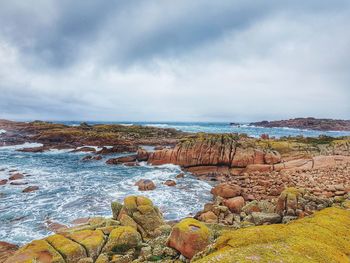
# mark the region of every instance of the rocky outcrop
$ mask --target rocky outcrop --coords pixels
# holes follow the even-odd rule
[[[272,128],[270,127],[283,127],[303,129],[326,131],[332,130],[335,131],[350,131],[350,120],[346,120],[324,119],[318,119],[309,117],[307,118],[297,118],[286,120],[272,121],[268,121],[254,122],[249,124],[253,126],[264,127]]]
[[[171,247],[177,250],[184,256],[190,259],[197,253],[205,249],[209,243],[210,233],[208,228],[202,223],[192,218],[188,218],[183,220],[174,226],[172,230],[167,243],[169,247]]]
[[[350,157],[350,138],[336,139],[328,137],[312,138],[293,138],[274,140],[276,139],[256,139],[230,134],[199,134],[183,140],[173,148],[167,148],[153,152],[149,154],[148,163],[155,165],[159,165],[169,163],[179,165],[195,175],[215,180],[217,175],[234,176],[246,173],[279,171],[289,169],[314,169],[324,166],[334,165],[338,162],[347,162]]]
[[[198,254],[193,258],[193,262],[201,262],[205,263],[216,262],[252,262],[250,261],[265,262],[273,261],[276,262],[349,262],[350,246],[349,234],[350,222],[350,211],[337,208],[328,208],[314,214],[314,216],[298,220],[285,225],[273,225],[253,227],[231,231],[227,231],[218,238],[214,245],[208,247],[205,252]]]
[[[58,263],[71,263],[94,262],[104,263],[115,262],[130,262],[138,258],[143,261],[149,260],[154,261],[154,255],[160,258],[173,257],[178,257],[178,253],[174,250],[166,246],[166,239],[169,235],[170,231],[170,227],[164,223],[162,216],[159,211],[148,198],[139,196],[130,196],[125,198],[123,205],[117,202],[112,203],[113,215],[115,219],[108,219],[99,217],[95,218],[90,218],[87,223],[70,228],[60,227],[55,234],[40,240],[35,240],[17,250],[16,246],[10,246],[4,243],[0,242],[0,259],[6,256],[6,263],[38,262],[49,263],[53,262]]]

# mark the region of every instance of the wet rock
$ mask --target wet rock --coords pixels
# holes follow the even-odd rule
[[[11,180],[17,180],[25,178],[24,177],[24,175],[20,173],[16,173],[12,175],[9,177],[9,180],[13,181]]]
[[[123,165],[132,167],[133,166],[139,166],[139,163],[137,162],[127,162],[123,163]]]
[[[15,181],[10,183],[12,185],[27,185],[28,183],[29,182]]]
[[[0,185],[4,185],[9,181],[7,179],[4,179],[0,180]]]
[[[51,231],[55,233],[59,233],[69,228],[65,225],[61,224],[57,222],[54,222],[50,220],[48,220],[44,223],[46,223],[47,228]]]
[[[30,187],[27,187],[21,191],[24,193],[27,193],[39,190],[39,187],[37,186],[28,186]]]
[[[233,185],[225,183],[221,183],[213,188],[211,191],[211,193],[215,196],[219,196],[225,198],[230,198],[238,196],[241,194],[241,187],[237,185]]]
[[[131,162],[135,162],[136,160],[136,155],[131,155],[133,156],[125,156],[116,158],[112,158],[106,161],[107,164],[117,164],[115,165]]]
[[[184,178],[185,174],[184,173],[180,173],[177,175],[176,176],[177,179],[182,178]]]
[[[254,212],[253,212],[251,215],[252,215],[252,218],[255,225],[272,224],[281,223],[282,219],[282,218],[279,214],[275,213]]]
[[[96,148],[92,147],[84,146],[85,147],[81,147],[74,150],[71,152],[96,152]]]
[[[136,158],[138,161],[147,161],[149,157],[149,153],[144,149],[143,148],[139,148],[137,151]]]
[[[83,156],[82,161],[100,160],[102,160],[102,156],[100,155],[94,156],[88,155],[84,157]]]
[[[176,186],[176,182],[173,180],[166,180],[164,183],[165,185],[170,186]]]
[[[167,243],[169,247],[171,247],[177,250],[184,256],[190,259],[197,253],[205,249],[205,248],[209,243],[210,233],[208,228],[202,223],[192,218],[188,218],[183,220],[174,226],[172,230]]]
[[[148,179],[142,179],[138,181],[135,184],[135,186],[138,186],[138,190],[141,191],[146,191],[153,190],[157,187],[156,186],[153,181],[152,181]]]

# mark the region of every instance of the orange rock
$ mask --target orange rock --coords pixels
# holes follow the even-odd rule
[[[239,197],[230,198],[226,200],[224,200],[224,205],[228,207],[231,212],[239,214],[240,213],[243,206],[245,205],[245,201],[243,197],[241,196],[237,196]]]
[[[225,183],[221,183],[213,188],[211,191],[211,193],[215,196],[219,196],[225,198],[229,198],[239,196],[241,193],[241,187],[237,185],[232,185]]]

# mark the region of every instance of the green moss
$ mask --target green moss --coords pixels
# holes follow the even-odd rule
[[[295,221],[287,225],[274,225],[254,227],[224,233],[217,241],[214,246],[214,252],[195,262],[250,262],[254,261],[261,262],[345,262],[350,262],[348,255],[350,255],[350,237],[349,233],[350,225],[350,211],[337,208],[327,208],[317,213],[313,216]]]

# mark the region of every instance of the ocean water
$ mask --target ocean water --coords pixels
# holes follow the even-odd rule
[[[204,204],[211,200],[210,191],[211,187],[209,183],[200,181],[189,175],[182,179],[175,179],[176,175],[181,172],[180,168],[174,165],[152,166],[143,163],[138,167],[131,167],[111,165],[106,165],[105,162],[111,155],[100,161],[84,162],[80,160],[87,154],[83,153],[71,153],[66,150],[58,150],[42,153],[26,153],[15,151],[23,146],[0,147],[0,180],[8,178],[11,170],[17,170],[21,173],[26,173],[25,179],[15,181],[27,183],[27,185],[12,185],[8,184],[0,186],[0,240],[20,244],[44,237],[52,233],[47,229],[46,224],[48,220],[69,225],[74,219],[92,216],[111,216],[110,202],[114,200],[122,201],[126,195],[144,195],[150,197],[161,210],[167,220],[179,219],[195,213],[203,208]],[[138,179],[152,179],[158,187],[154,191],[140,192],[134,184]],[[21,193],[23,189],[30,185],[37,185],[41,189],[31,193]],[[169,187],[162,184],[166,179],[173,179],[177,181],[176,187]],[[27,144],[23,147],[40,146]]]
[[[184,179],[175,179],[177,174],[181,171],[179,167],[174,165],[152,166],[143,163],[139,166],[133,167],[106,165],[105,161],[109,158],[121,155],[107,156],[101,161],[82,162],[81,160],[87,153],[72,153],[67,150],[58,150],[41,153],[27,153],[16,151],[20,148],[40,146],[40,144],[27,144],[23,145],[6,147],[0,147],[0,179],[7,179],[13,170],[26,174],[25,178],[15,181],[26,183],[26,185],[0,185],[0,241],[6,241],[17,244],[23,244],[32,240],[44,237],[51,233],[47,227],[47,222],[51,221],[69,225],[74,219],[92,216],[111,216],[110,202],[114,200],[122,201],[126,195],[144,195],[150,197],[161,210],[167,220],[179,219],[193,214],[202,209],[204,204],[212,199],[210,192],[212,186],[207,182],[200,181],[190,175],[186,175]],[[141,125],[168,128],[173,128],[188,132],[232,133],[232,132],[245,133],[256,138],[264,133],[277,137],[302,135],[315,137],[321,134],[332,136],[339,136],[350,135],[350,132],[326,132],[281,128],[264,128],[250,127],[243,124],[239,127],[230,125],[226,123],[193,123],[169,122],[165,123],[135,122],[115,122],[124,125]],[[140,192],[134,184],[138,179],[151,179],[156,183],[157,187],[154,191]],[[22,193],[23,188],[31,185],[39,186],[40,190],[30,193]],[[173,179],[177,180],[177,185],[173,187],[164,186],[163,182],[168,179]],[[69,125],[79,125],[80,122],[62,122]],[[0,137],[6,131],[0,129]],[[97,122],[87,122],[93,125]]]
[[[162,128],[174,128],[182,131],[189,132],[223,133],[245,133],[252,137],[258,137],[262,134],[268,134],[272,137],[279,138],[285,136],[297,136],[302,135],[306,137],[317,137],[320,135],[324,135],[336,137],[343,136],[350,136],[350,131],[320,131],[300,129],[288,128],[269,128],[249,126],[248,127],[247,123],[242,123],[238,126],[230,125],[229,123],[219,122],[97,122],[87,121],[88,124],[120,124],[129,126],[130,125],[139,125],[155,127]],[[63,121],[59,122],[68,125],[78,125],[82,122],[74,121]]]

